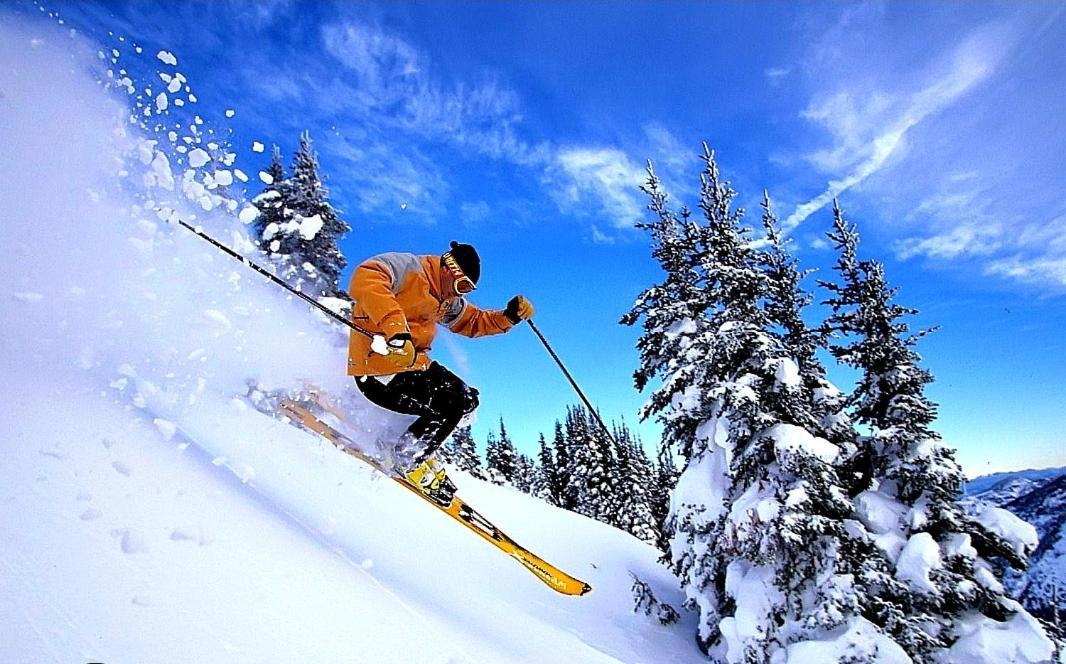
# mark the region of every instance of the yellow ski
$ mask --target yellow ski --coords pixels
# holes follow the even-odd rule
[[[552,589],[565,595],[578,596],[591,592],[591,587],[586,583],[573,577],[540,558],[520,545],[457,496],[453,498],[448,506],[441,505],[424,495],[421,490],[402,477],[395,475],[372,457],[361,452],[347,436],[323,421],[305,407],[287,398],[279,406],[279,411],[297,425],[320,435],[338,449],[364,462],[392,479],[498,548],[514,559]],[[327,404],[320,404],[338,416],[343,416]]]

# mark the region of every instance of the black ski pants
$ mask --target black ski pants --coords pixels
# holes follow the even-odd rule
[[[374,377],[358,377],[355,384],[369,401],[385,409],[419,417],[410,426],[406,432],[426,447],[413,459],[417,464],[432,455],[454,431],[464,416],[474,411],[479,404],[478,391],[446,368],[435,361],[424,371],[410,371],[394,374],[386,384]]]

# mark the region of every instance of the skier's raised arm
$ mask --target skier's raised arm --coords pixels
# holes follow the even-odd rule
[[[530,301],[521,295],[517,295],[510,300],[505,310],[484,310],[464,300],[458,300],[458,314],[450,324],[445,321],[446,326],[453,332],[472,338],[503,333],[508,331],[524,320],[532,317],[534,310]]]

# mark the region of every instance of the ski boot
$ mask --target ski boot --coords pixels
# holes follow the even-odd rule
[[[434,457],[430,457],[425,460],[404,474],[408,482],[419,488],[424,495],[434,502],[444,507],[449,507],[456,491],[454,483],[447,477],[443,466],[438,465]]]

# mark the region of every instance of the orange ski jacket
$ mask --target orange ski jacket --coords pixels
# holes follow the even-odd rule
[[[369,258],[356,268],[350,282],[349,293],[354,302],[352,310],[352,321],[369,332],[382,335],[386,340],[396,334],[408,332],[417,352],[415,363],[407,369],[398,369],[381,354],[371,350],[371,338],[351,330],[349,345],[348,374],[353,376],[386,375],[415,370],[425,370],[430,364],[429,352],[439,323],[458,335],[477,337],[506,332],[515,325],[501,311],[480,309],[449,291],[443,291],[447,278],[440,266],[440,256],[390,252]]]

